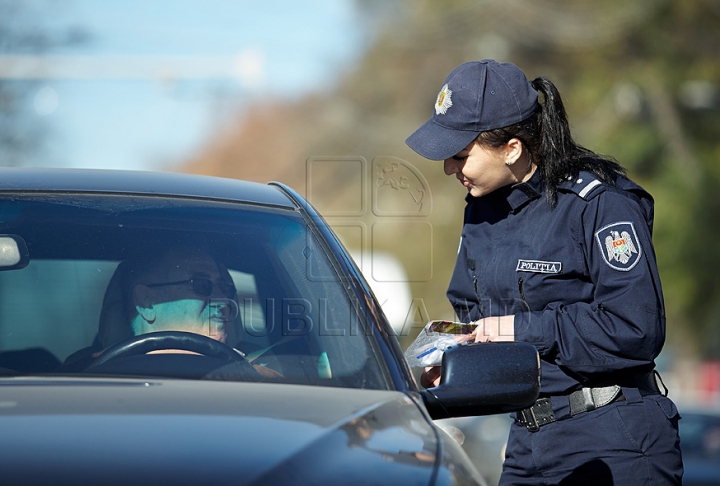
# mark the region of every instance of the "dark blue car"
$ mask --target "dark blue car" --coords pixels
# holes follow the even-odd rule
[[[374,484],[484,484],[481,476],[458,445],[433,424],[433,419],[509,412],[528,406],[538,397],[539,381],[538,355],[531,346],[515,343],[458,346],[445,353],[442,385],[430,390],[419,390],[388,323],[362,275],[326,223],[300,195],[280,184],[265,185],[191,175],[103,171],[0,169],[0,484],[235,484],[239,485]]]

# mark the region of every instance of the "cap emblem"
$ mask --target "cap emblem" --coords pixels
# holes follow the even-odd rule
[[[445,84],[440,91],[437,97],[435,105],[435,111],[438,115],[442,114],[446,114],[448,109],[452,106],[452,101],[451,99],[452,91],[449,89],[448,84]]]

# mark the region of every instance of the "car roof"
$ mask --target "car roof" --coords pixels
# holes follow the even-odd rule
[[[4,192],[15,193],[43,192],[66,193],[91,193],[183,197],[250,203],[291,208],[297,207],[277,185],[269,185],[234,179],[180,173],[94,169],[5,168],[4,168],[0,168],[0,194]]]

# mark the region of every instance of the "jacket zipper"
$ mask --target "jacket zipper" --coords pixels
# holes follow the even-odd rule
[[[530,306],[528,304],[526,300],[524,289],[524,279],[523,277],[519,277],[518,284],[521,300],[528,312],[531,312]]]

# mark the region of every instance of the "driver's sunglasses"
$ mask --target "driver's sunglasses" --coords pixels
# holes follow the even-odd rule
[[[209,279],[201,277],[195,277],[187,280],[163,283],[146,284],[147,287],[155,287],[177,285],[191,283],[193,291],[203,297],[210,297],[215,286],[219,288],[222,294],[229,299],[237,299],[236,287],[232,283],[224,282],[216,283]]]

